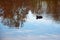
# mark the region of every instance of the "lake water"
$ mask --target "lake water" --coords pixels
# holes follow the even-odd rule
[[[2,16],[0,17],[0,40],[60,40],[60,22],[59,21],[58,22],[54,20],[53,17],[51,15],[46,14],[46,11],[44,11],[44,13],[41,14],[41,15],[43,18],[42,19],[36,19],[36,15],[33,14],[30,9],[26,17],[26,19],[25,22],[23,23],[22,27],[20,26],[16,28],[16,27],[9,27],[9,26],[5,25],[2,22],[3,17]],[[47,6],[46,4],[43,3],[42,5],[43,7],[42,8],[43,8],[43,10],[46,10],[46,7],[44,8],[44,5]],[[44,4],[44,5],[43,4]],[[21,25],[21,24],[20,25]]]
[[[28,13],[27,18],[23,25],[23,27],[16,28],[12,27],[8,27],[8,26],[2,24],[1,21],[2,18],[0,16],[0,40],[60,40],[60,24],[56,23],[53,19],[54,18],[48,17],[44,14],[42,14],[43,18],[41,19],[36,19],[36,16],[31,13],[31,11],[29,11],[29,15]]]

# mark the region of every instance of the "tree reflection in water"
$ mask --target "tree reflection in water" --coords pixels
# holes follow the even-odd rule
[[[52,16],[55,22],[56,21],[57,22],[58,20],[60,24],[60,1],[58,0],[10,0],[4,1],[6,0],[0,0],[0,16],[4,16],[3,17],[2,23],[5,25],[7,25],[11,27],[17,27],[21,26],[22,27],[24,23],[26,20],[25,20],[29,10],[31,10],[32,11],[34,15],[38,15],[43,14],[44,11],[46,11],[46,13],[49,17],[49,13],[51,17]],[[46,7],[43,7],[43,2],[45,2],[47,4],[47,8],[45,10],[44,8]]]
[[[60,24],[60,1],[59,0],[51,1],[53,0],[47,2],[48,4],[48,13],[46,14],[50,14],[52,16],[54,21],[58,23],[59,22]]]
[[[5,17],[4,16],[6,15],[3,15],[3,18],[2,23],[5,25],[12,27],[17,27],[21,26],[22,28],[24,21],[25,23],[26,14],[27,12],[28,14],[28,10],[26,13],[26,9],[24,8],[18,8],[20,9],[16,10],[16,13],[15,11],[12,17],[7,17],[9,16]]]
[[[5,13],[5,10],[2,10],[2,8],[0,8],[0,16],[3,16],[3,19],[2,22],[4,25],[10,26],[10,27],[18,27],[21,26],[22,28],[24,22],[25,22],[25,19],[26,19],[26,15],[28,13],[28,10],[26,9],[27,8],[22,5],[22,7],[18,7],[17,10],[14,10],[14,9],[12,11],[11,14],[9,12],[11,11],[8,11],[7,13]],[[9,14],[7,14],[8,12]],[[4,11],[4,14],[3,11]]]

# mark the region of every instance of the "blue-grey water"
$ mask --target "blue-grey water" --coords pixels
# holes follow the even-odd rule
[[[60,40],[60,24],[56,23],[53,19],[54,18],[49,17],[49,18],[44,14],[42,14],[43,18],[41,19],[36,19],[36,16],[31,13],[33,12],[29,11],[29,14],[27,16],[26,23],[25,21],[23,27],[16,28],[12,27],[11,28],[5,25],[4,25],[1,23],[2,17],[0,17],[0,40]],[[44,15],[44,16],[43,17],[43,15]]]
[[[44,13],[40,15],[44,18],[40,19],[36,19],[36,15],[34,15],[31,11],[30,9],[26,17],[26,21],[23,23],[23,27],[20,27],[20,26],[16,28],[14,27],[10,27],[6,25],[5,26],[2,22],[3,17],[1,15],[0,20],[0,40],[60,40],[60,23],[54,21],[53,17],[50,15],[50,16],[46,14],[46,11],[45,11],[44,12]],[[44,8],[45,7],[41,7],[44,9],[42,10],[47,10],[46,9],[46,7]],[[45,6],[47,5],[45,4],[43,3],[42,6],[46,5]],[[43,5],[43,4],[44,4],[45,5]]]

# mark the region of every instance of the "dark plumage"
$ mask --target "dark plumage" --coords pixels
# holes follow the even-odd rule
[[[42,19],[44,17],[40,16],[36,16],[36,19]]]

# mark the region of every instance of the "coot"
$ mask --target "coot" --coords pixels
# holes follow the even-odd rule
[[[36,16],[36,19],[42,19],[44,17],[40,16]]]

